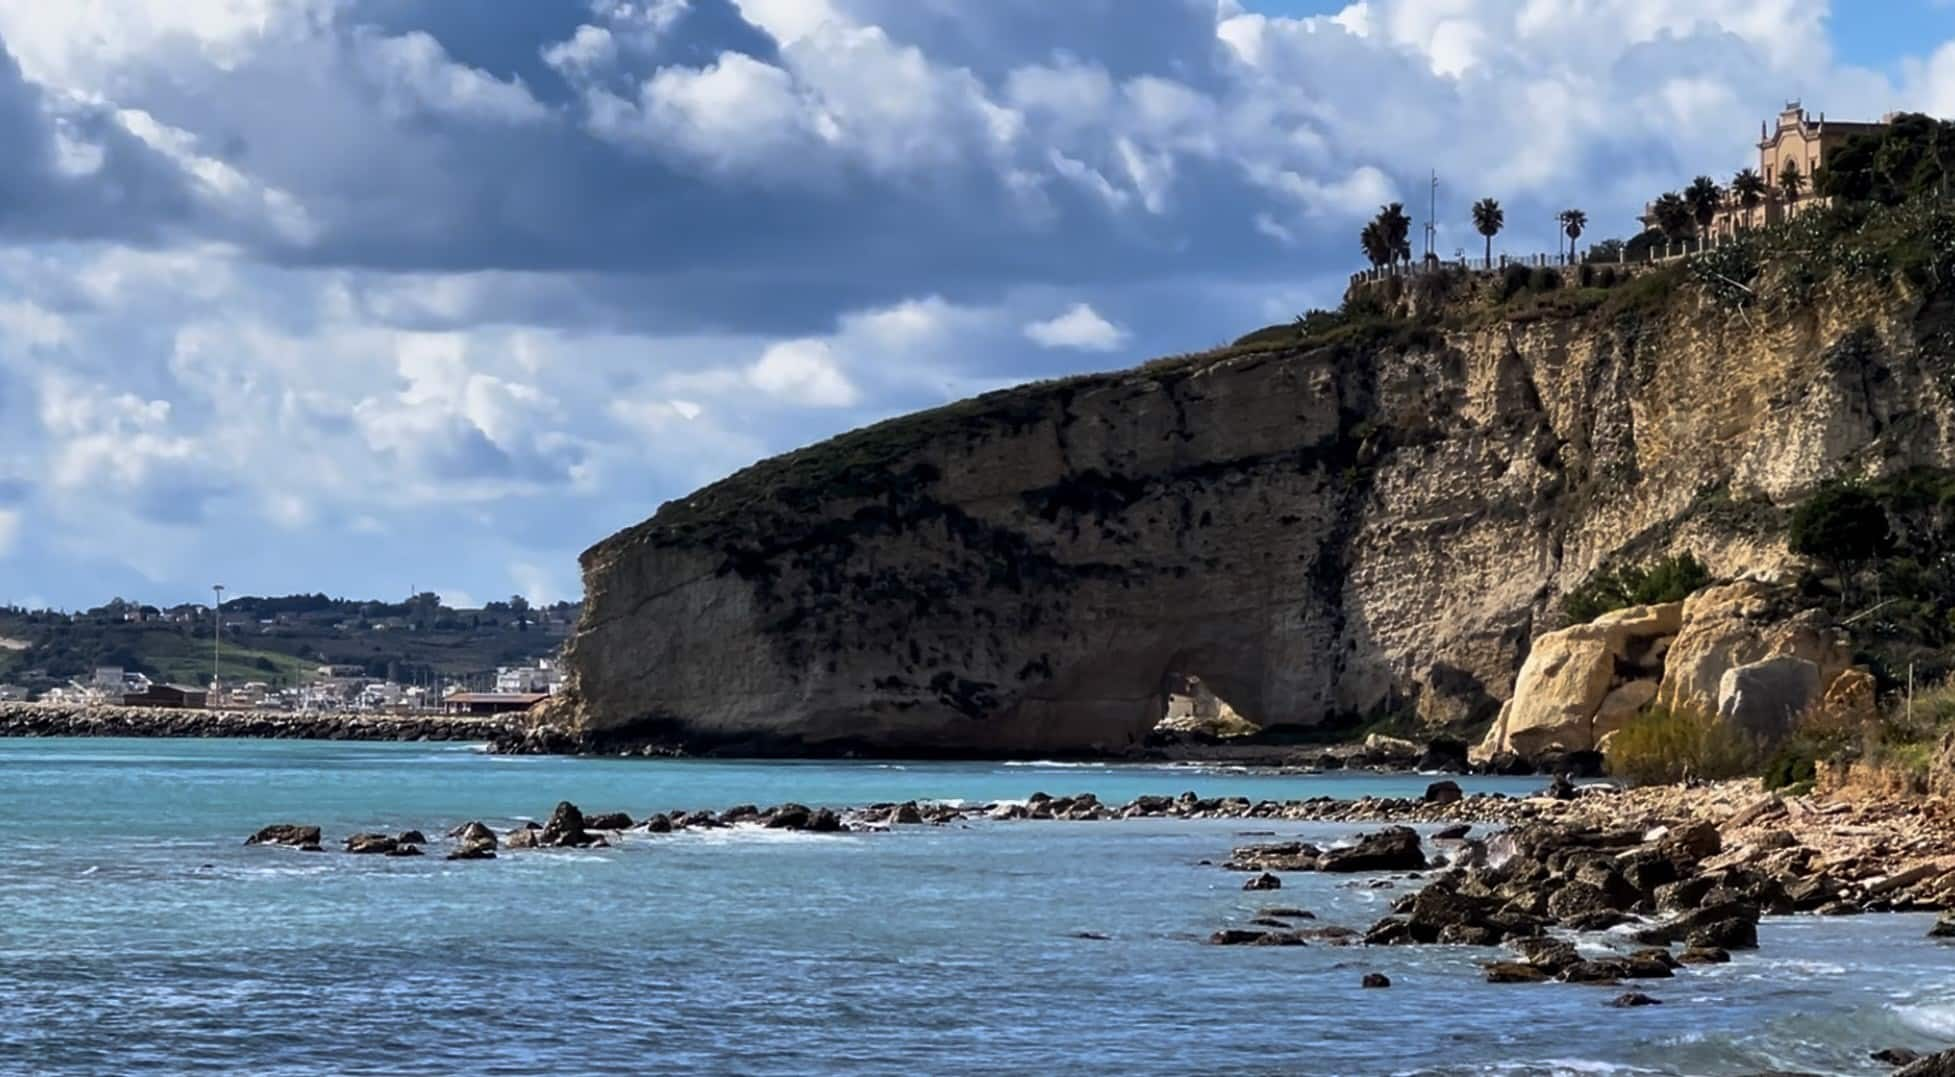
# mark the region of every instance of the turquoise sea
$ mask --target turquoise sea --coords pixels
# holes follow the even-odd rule
[[[1251,894],[1215,866],[1249,829],[1332,841],[1362,828],[1253,821],[989,822],[825,837],[748,829],[628,838],[616,849],[518,852],[488,863],[363,857],[241,845],[266,822],[319,823],[333,841],[356,829],[441,831],[473,817],[501,827],[570,799],[589,811],[653,811],[787,801],[843,806],[909,798],[984,801],[1091,792],[1112,803],[1150,792],[1278,798],[1419,792],[1427,778],[1295,775],[1141,766],[633,761],[490,756],[468,746],[226,741],[13,740],[0,747],[0,1072],[965,1074],[1884,1073],[1869,1050],[1955,1044],[1955,951],[1925,939],[1926,916],[1768,920],[1761,950],[1727,965],[1635,985],[1665,1004],[1626,1011],[1604,1005],[1622,988],[1485,985],[1476,972],[1487,952],[1456,948],[1222,948],[1200,940],[1269,903],[1309,907],[1325,924],[1369,925],[1399,891],[1326,876],[1290,875],[1279,893]],[[1529,792],[1538,779],[1473,779],[1468,787]],[[1391,976],[1390,990],[1359,989],[1370,970]]]

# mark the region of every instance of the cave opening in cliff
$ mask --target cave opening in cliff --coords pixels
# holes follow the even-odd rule
[[[1223,739],[1246,736],[1259,732],[1261,727],[1245,718],[1198,675],[1171,671],[1164,674],[1161,692],[1164,712],[1155,727],[1155,733],[1189,734],[1204,735]]]

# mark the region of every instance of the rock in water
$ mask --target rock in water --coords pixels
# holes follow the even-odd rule
[[[494,831],[479,821],[470,821],[450,832],[449,837],[456,838],[463,844],[486,842],[490,849],[497,847],[498,841]]]
[[[1282,885],[1281,878],[1266,872],[1246,880],[1242,887],[1246,891],[1263,891],[1280,889]]]
[[[1952,452],[1935,438],[1893,433],[1947,428],[1941,348],[1920,345],[1913,298],[1814,295],[1789,334],[1759,333],[1742,311],[1680,299],[1622,319],[1616,310],[1389,324],[1390,331],[1330,343],[1285,327],[1232,348],[1128,370],[1021,386],[867,428],[757,464],[686,497],[584,552],[582,620],[564,653],[568,682],[544,712],[576,747],[660,745],[766,753],[1087,753],[1139,746],[1159,719],[1165,677],[1194,676],[1250,723],[1311,722],[1404,701],[1429,724],[1495,720],[1548,595],[1582,583],[1578,565],[1622,564],[1643,535],[1691,532],[1702,556],[1737,573],[1777,566],[1758,537],[1732,530],[1680,492],[1742,485],[1774,496],[1811,488],[1849,460],[1946,468]],[[1688,608],[1663,666],[1660,705],[1713,713],[1723,669],[1787,652],[1829,666],[1731,595],[1715,604],[1756,643],[1741,655]],[[1610,641],[1569,641],[1546,718],[1544,740],[1588,748],[1619,668]],[[1811,392],[1818,359],[1843,345],[1884,376],[1847,391]],[[1631,682],[1650,679],[1649,657],[1624,650]],[[1636,355],[1636,377],[1619,376],[1626,354]],[[1633,419],[1660,413],[1660,431]]]
[[[1609,1005],[1616,1008],[1633,1008],[1660,1005],[1661,1001],[1648,995],[1637,992],[1630,992],[1618,996],[1611,1001]]]
[[[1429,784],[1422,799],[1427,803],[1442,804],[1450,804],[1458,802],[1463,796],[1461,788],[1456,781],[1444,780]]]
[[[635,824],[628,814],[623,812],[611,812],[590,817],[584,822],[585,829],[603,831],[622,831],[630,828]]]
[[[578,807],[567,801],[558,803],[547,823],[543,827],[536,840],[538,845],[549,847],[577,847],[591,844],[594,839],[586,833],[585,819]]]
[[[345,839],[344,847],[347,852],[358,854],[383,854],[392,853],[397,847],[398,843],[396,838],[390,835],[374,833],[361,833],[352,835]]]
[[[1362,978],[1360,986],[1366,989],[1376,989],[1389,988],[1393,982],[1383,973],[1366,973]]]
[[[1362,837],[1353,846],[1324,850],[1320,860],[1320,870],[1339,873],[1422,870],[1428,866],[1418,834],[1410,828],[1399,826]]]
[[[310,849],[318,849],[321,839],[321,829],[316,826],[289,824],[272,824],[260,829],[247,839],[245,844],[275,844]]]

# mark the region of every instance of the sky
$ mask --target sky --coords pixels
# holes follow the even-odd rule
[[[1757,125],[1792,97],[1835,118],[1870,119],[1897,108],[1955,114],[1955,5],[1937,0],[1376,0],[1346,5],[1294,0],[542,0],[489,4],[387,0],[0,0],[0,603],[88,607],[116,596],[161,603],[201,599],[218,582],[235,594],[303,591],[388,599],[430,589],[463,606],[520,593],[541,603],[579,596],[576,555],[595,540],[750,462],[863,424],[1000,386],[1201,349],[1339,299],[1363,221],[1389,199],[1423,207],[1429,170],[1440,172],[1439,251],[1478,250],[1466,206],[1485,195],[1507,206],[1506,251],[1550,250],[1553,213],[1583,208],[1593,239],[1628,232],[1643,201],[1704,171],[1724,177],[1753,159]]]

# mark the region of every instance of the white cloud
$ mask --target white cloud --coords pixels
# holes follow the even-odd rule
[[[796,340],[771,346],[746,374],[748,383],[763,392],[782,400],[810,407],[846,407],[857,403],[860,394],[834,360],[828,343],[814,340]]]
[[[370,74],[385,88],[397,108],[409,110],[426,109],[474,119],[506,123],[522,123],[542,119],[547,112],[519,79],[500,80],[478,69],[456,63],[430,34],[417,31],[402,35],[371,40],[364,56]]]
[[[0,558],[8,557],[15,549],[21,532],[22,515],[18,510],[8,509],[0,509]]]
[[[1025,336],[1041,347],[1052,349],[1064,348],[1084,351],[1103,352],[1116,350],[1126,342],[1128,334],[1101,316],[1089,304],[1079,303],[1052,319],[1029,323],[1024,328]]]
[[[598,68],[607,66],[616,58],[617,46],[612,34],[604,27],[586,24],[578,27],[570,39],[544,47],[541,54],[546,63],[571,77],[580,77]]]

